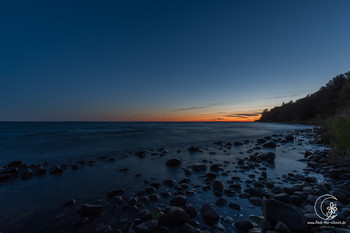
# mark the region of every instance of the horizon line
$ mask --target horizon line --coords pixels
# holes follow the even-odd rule
[[[61,121],[57,120],[25,120],[21,121],[13,120],[0,120],[0,123],[200,123],[219,122],[256,122],[259,120],[235,121],[187,121],[101,121],[95,120],[97,121],[81,120],[65,120]]]

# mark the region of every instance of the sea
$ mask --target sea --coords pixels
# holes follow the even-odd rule
[[[242,140],[263,137],[268,135],[285,133],[296,129],[302,129],[311,128],[311,126],[292,124],[264,123],[252,122],[135,122],[0,122],[0,166],[5,165],[14,160],[20,160],[26,163],[41,163],[45,161],[58,163],[80,158],[90,158],[103,155],[112,155],[117,156],[132,151],[136,151],[144,149],[161,147],[191,145],[199,145],[208,143],[219,140],[227,141]]]
[[[231,164],[226,168],[235,171],[234,162],[237,158],[249,155],[249,150],[255,146],[256,139],[274,135],[286,135],[298,129],[310,129],[314,126],[291,124],[267,123],[253,122],[0,122],[0,168],[15,160],[19,160],[28,165],[48,162],[47,169],[54,165],[66,164],[80,160],[91,160],[96,162],[91,166],[81,166],[77,172],[70,168],[66,169],[62,175],[47,175],[43,177],[34,177],[28,180],[16,180],[0,184],[0,232],[51,232],[56,221],[55,216],[62,214],[62,204],[71,199],[76,199],[77,206],[87,203],[96,203],[96,200],[105,200],[108,191],[118,188],[125,188],[127,194],[132,195],[144,188],[146,182],[161,182],[167,179],[180,180],[187,177],[181,169],[168,169],[164,163],[171,158],[181,158],[183,168],[192,164],[204,161],[211,161],[220,163],[227,161]],[[304,150],[315,150],[319,146],[308,144],[304,138],[300,137],[293,142],[271,150],[276,153],[275,166],[267,169],[268,176],[274,179],[286,173],[294,171],[302,172],[306,165],[297,160],[303,158]],[[204,192],[188,198],[193,204],[199,206],[207,202],[216,202],[215,196],[210,192]],[[249,140],[248,144],[227,150],[216,142],[220,141],[224,143]],[[242,218],[251,213],[261,214],[260,208],[250,207],[242,210],[233,218]],[[134,153],[141,150],[169,152],[162,156],[147,154],[144,158],[140,158]],[[203,153],[191,153],[186,149],[191,146],[197,146],[203,149]],[[191,178],[194,184],[202,185],[202,176],[193,174]],[[115,157],[115,161],[110,163],[98,160],[102,156]],[[231,215],[233,210],[228,207],[221,207],[222,213]],[[249,206],[248,200],[242,200],[242,206]],[[162,200],[166,205],[168,200]],[[72,225],[67,219],[66,223]]]

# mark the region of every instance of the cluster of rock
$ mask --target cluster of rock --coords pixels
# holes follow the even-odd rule
[[[95,160],[80,160],[72,162],[66,164],[58,165],[54,165],[50,167],[48,161],[41,164],[33,164],[29,165],[24,163],[21,161],[13,161],[6,166],[0,167],[0,185],[4,182],[10,181],[19,178],[22,180],[27,180],[32,178],[36,176],[41,177],[39,176],[44,176],[47,174],[55,175],[59,175],[63,174],[64,170],[70,168],[73,170],[77,170],[82,167],[87,165],[92,167],[95,163]],[[114,157],[100,156],[99,159],[101,161],[108,162],[112,162],[116,160]]]
[[[320,232],[319,228],[307,224],[307,222],[319,220],[314,211],[313,206],[318,196],[328,193],[333,195],[338,199],[336,203],[339,210],[337,219],[350,224],[350,171],[349,164],[337,165],[329,165],[329,151],[306,151],[303,160],[307,165],[302,174],[294,171],[271,180],[267,172],[267,167],[273,167],[276,156],[274,148],[296,140],[293,135],[274,135],[253,141],[254,148],[248,150],[249,156],[221,161],[204,159],[197,163],[185,165],[181,158],[170,158],[165,162],[165,166],[178,171],[183,171],[186,177],[178,182],[173,179],[167,179],[158,183],[145,180],[145,188],[132,195],[128,194],[123,188],[112,190],[108,193],[105,200],[98,200],[95,204],[88,203],[78,206],[73,199],[64,203],[65,208],[79,209],[79,216],[72,221],[72,226],[80,232],[90,231],[93,225],[95,233],[121,232],[136,233],[167,232],[196,233],[220,232],[234,231],[246,233],[278,233],[301,232]],[[230,216],[220,216],[220,208],[227,206],[233,211],[239,211],[243,208],[237,201],[233,201],[232,196],[236,199],[245,198],[254,206],[261,208],[262,216],[255,216],[259,221],[252,221],[252,219],[234,219]],[[207,192],[211,190],[215,201],[197,206],[187,201],[198,192]],[[53,166],[48,172],[52,174],[60,174],[68,167],[79,166],[93,164],[86,161],[80,161],[63,167]],[[214,142],[224,153],[233,146],[239,147],[253,142],[249,141],[237,142],[232,143]],[[162,156],[169,152],[163,148],[154,151],[150,150],[139,151],[134,154],[143,159],[147,154]],[[0,175],[7,174],[13,169],[17,170],[19,175],[24,164],[17,161],[10,164],[0,171]],[[98,222],[102,217],[112,213],[115,224],[105,224]],[[186,149],[192,156],[196,153],[203,153],[207,148],[192,146]],[[190,178],[194,174],[202,179],[202,184],[193,184]],[[321,173],[325,179],[321,184],[312,174]],[[334,232],[350,232],[347,228],[335,228]],[[161,199],[167,201],[168,205],[158,203]],[[215,158],[216,151],[207,152]],[[111,161],[109,157],[101,157],[102,160]],[[57,219],[65,219],[62,214]],[[234,168],[229,168],[233,164]]]

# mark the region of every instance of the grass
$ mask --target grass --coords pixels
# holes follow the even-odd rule
[[[348,112],[339,116],[334,117],[330,118],[324,122],[323,134],[323,138],[325,142],[329,144],[331,148],[330,162],[335,163],[342,163],[350,161],[350,110]]]

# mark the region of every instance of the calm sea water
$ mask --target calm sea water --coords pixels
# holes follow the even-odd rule
[[[308,126],[299,125],[268,123],[258,123],[252,122],[248,123],[228,122],[192,123],[111,123],[105,122],[101,123],[85,122],[75,123],[53,123],[49,122],[41,123],[8,123],[2,122],[0,125],[0,166],[8,163],[14,160],[21,160],[27,163],[40,163],[44,161],[55,162],[62,162],[81,157],[87,158],[95,156],[106,155],[119,155],[128,151],[135,151],[143,149],[172,146],[187,144],[201,144],[217,140],[240,140],[260,137],[277,133],[284,133],[289,130],[300,128],[308,128]]]
[[[108,192],[112,189],[123,187],[130,196],[144,187],[144,180],[148,179],[158,183],[170,178],[178,180],[186,177],[181,169],[168,169],[164,164],[167,159],[177,157],[182,160],[182,168],[205,159],[220,162],[227,161],[234,161],[239,157],[247,156],[247,151],[255,146],[254,139],[275,134],[286,134],[297,129],[311,128],[308,126],[287,124],[215,122],[211,123],[0,123],[0,167],[14,160],[21,160],[28,164],[49,161],[49,167],[57,163],[73,161],[82,158],[86,159],[90,158],[96,161],[93,167],[85,166],[76,171],[67,168],[61,176],[47,175],[43,177],[36,177],[24,181],[18,180],[0,185],[0,232],[51,232],[56,223],[54,216],[62,213],[62,203],[72,198],[77,200],[77,205],[92,203],[98,199],[105,199]],[[302,136],[298,136],[296,141],[271,150],[276,153],[275,166],[267,169],[270,179],[295,170],[301,172],[305,164],[297,160],[303,157],[304,150],[314,150],[316,146],[306,143],[298,144],[297,140],[303,140]],[[198,207],[207,202],[215,203],[216,197],[210,192],[204,192],[188,198],[190,202]],[[163,147],[170,152],[163,157],[147,155],[143,160],[135,156],[133,152],[143,149],[155,149]],[[220,213],[230,215],[237,214],[236,218],[241,218],[252,213],[260,215],[261,208],[251,207],[233,213],[229,207],[222,207]],[[233,147],[225,152],[220,146],[212,143],[216,141],[230,142],[247,140],[252,142],[239,147]],[[106,163],[94,158],[101,155],[112,155],[117,158],[115,162]],[[202,153],[191,153],[186,150],[188,145],[201,146],[206,149]],[[194,184],[202,185],[202,177],[198,174],[192,174],[191,179]],[[249,206],[248,200],[241,200],[242,205]],[[124,168],[129,168],[128,174],[119,171]],[[230,164],[227,169],[235,170],[234,164]],[[168,204],[169,200],[165,199],[159,203]],[[136,178],[135,173],[141,173],[142,177]],[[208,152],[217,151],[215,155]],[[66,224],[72,225],[69,219]]]

